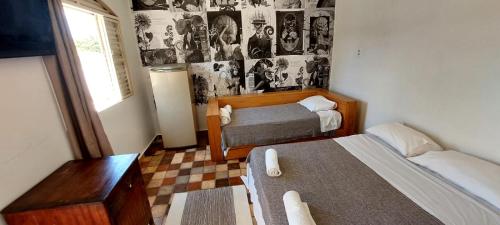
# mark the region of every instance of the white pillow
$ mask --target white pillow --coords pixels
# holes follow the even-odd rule
[[[403,156],[408,157],[416,156],[424,153],[430,151],[443,151],[442,147],[440,146],[427,136],[420,132],[406,126],[400,123],[391,123],[389,124],[384,124],[373,127],[366,130],[367,133],[372,134],[378,137],[387,143],[400,152]]]
[[[407,159],[430,170],[435,172],[445,178],[475,195],[490,203],[499,209],[500,209],[500,166],[490,162],[459,152],[450,150],[451,151],[428,152],[419,156],[409,158]]]
[[[220,108],[220,113],[219,111],[220,115],[221,125],[224,126],[230,123],[231,121],[231,113],[225,108]]]
[[[328,110],[332,110],[337,108],[337,103],[329,100],[325,98],[326,97],[319,95],[315,95],[317,96],[312,96],[302,100],[297,103],[305,107],[312,112],[324,111]]]

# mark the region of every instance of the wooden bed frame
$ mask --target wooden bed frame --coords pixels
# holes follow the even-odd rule
[[[224,160],[221,144],[221,126],[219,109],[224,106],[229,104],[234,109],[256,107],[282,104],[293,103],[297,102],[305,98],[316,95],[321,95],[337,103],[338,107],[336,110],[340,112],[343,118],[341,127],[335,131],[335,137],[347,136],[352,135],[357,133],[358,125],[358,102],[351,98],[335,93],[330,92],[324,89],[306,89],[304,90],[279,92],[233,96],[210,98],[207,109],[207,120],[208,132],[211,156],[211,160],[215,162]],[[246,157],[249,153],[257,145],[249,145],[245,146],[232,147],[225,158],[226,160],[242,158]],[[320,137],[297,140],[302,141],[322,139],[326,137]]]

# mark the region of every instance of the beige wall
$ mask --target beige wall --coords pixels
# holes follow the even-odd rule
[[[154,115],[153,116],[154,109],[151,84],[148,71],[142,68],[136,42],[137,43],[129,1],[117,0],[103,0],[120,18],[123,36],[124,45],[128,64],[129,64],[130,74],[134,89],[134,96],[126,99],[122,102],[107,109],[99,113],[101,119],[114,150],[116,154],[142,152],[152,140],[156,134]]]
[[[70,150],[56,104],[52,94],[43,63],[40,57],[30,58],[0,59],[0,156],[0,180],[2,181],[0,189],[0,208],[2,208],[25,192],[65,162],[72,159],[72,154]],[[99,113],[104,127],[116,154],[143,152],[156,133],[152,111],[153,107],[151,86],[148,73],[140,64],[133,24],[129,4],[120,0],[105,0],[109,5],[120,17],[124,36],[125,48],[135,95],[108,109]],[[4,225],[4,221],[0,218],[0,225]]]
[[[0,182],[0,208],[2,208],[18,197],[65,162],[73,158],[68,144],[60,115],[53,97],[43,62],[39,56],[30,58],[8,59],[0,59]],[[0,219],[0,224],[3,225],[3,219]]]
[[[363,103],[363,119],[362,124],[364,128],[377,124],[390,121],[401,121],[406,122],[430,134],[447,147],[453,148],[495,161],[500,163],[500,31],[499,27],[500,15],[500,1],[496,0],[430,0],[416,1],[404,0],[400,1],[386,0],[371,1],[355,0],[338,0],[336,10],[334,52],[334,70],[330,86],[335,90],[360,99]],[[358,48],[362,54],[357,54]]]

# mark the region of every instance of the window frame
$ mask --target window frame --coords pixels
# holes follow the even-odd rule
[[[119,18],[106,4],[99,0],[63,0],[64,7],[71,7],[77,10],[81,10],[91,14],[96,15],[96,17],[103,49],[105,52],[108,68],[113,80],[118,87],[115,88],[120,92],[121,100],[101,110],[104,111],[122,102],[128,98],[134,96],[134,86],[130,76],[130,71],[126,53],[124,48],[123,37],[120,20]],[[111,46],[111,40],[106,23],[108,20],[116,26],[115,30],[118,47],[115,51]],[[123,63],[123,74],[119,73],[116,62]],[[121,80],[126,80],[124,88],[122,85]],[[115,55],[122,55],[118,58],[115,58]],[[127,92],[123,92],[124,89],[128,90]],[[99,16],[103,18],[99,20]]]

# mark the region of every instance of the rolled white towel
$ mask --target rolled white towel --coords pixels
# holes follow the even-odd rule
[[[223,126],[229,124],[231,122],[231,118],[230,113],[227,111],[228,110],[224,108],[220,108],[220,116],[221,122]]]
[[[232,106],[230,105],[225,105],[224,107],[231,115],[233,111],[232,109]]]
[[[281,175],[282,173],[279,166],[277,153],[275,149],[267,149],[265,153],[265,157],[266,169],[267,175],[271,177],[277,177]]]
[[[299,194],[295,191],[287,191],[283,196],[283,200],[286,214],[289,225],[316,225],[316,224],[311,215],[308,207],[306,203],[303,203],[301,199]]]

